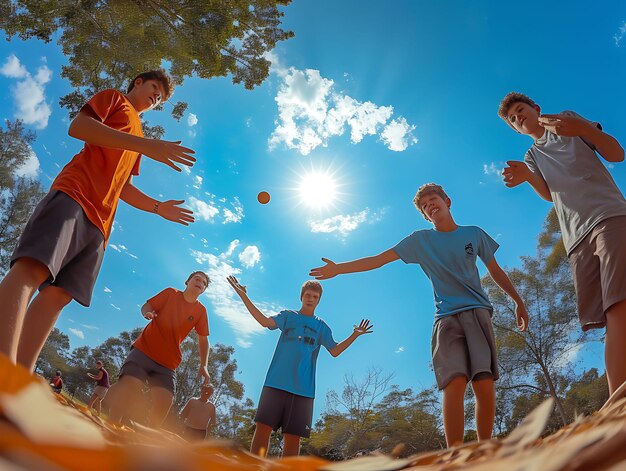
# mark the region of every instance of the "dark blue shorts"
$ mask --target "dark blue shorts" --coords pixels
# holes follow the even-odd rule
[[[264,386],[260,398],[255,421],[269,426],[275,431],[282,427],[282,433],[308,438],[310,435],[312,422],[314,398],[297,395],[286,391],[270,387]]]

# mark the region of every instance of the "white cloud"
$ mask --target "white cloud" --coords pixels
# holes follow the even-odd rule
[[[582,349],[583,345],[582,343],[573,343],[568,346],[561,355],[555,363],[555,367],[561,369],[567,367],[570,363],[574,362],[580,350]]]
[[[394,353],[401,353],[405,351],[405,348],[403,346],[399,346],[395,351]]]
[[[81,330],[73,328],[69,328],[69,332],[81,339],[84,339],[84,334]]]
[[[125,245],[119,244],[109,244],[108,247],[118,252],[123,253],[134,259],[138,259],[139,258],[135,255],[129,252],[127,247]]]
[[[206,202],[194,197],[189,197],[189,204],[190,208],[195,214],[195,216],[201,220],[212,222],[217,214],[219,214],[219,209],[216,207]]]
[[[345,237],[351,232],[357,229],[362,223],[366,222],[373,223],[381,220],[385,211],[383,210],[377,213],[373,213],[367,208],[362,211],[356,213],[345,215],[338,215],[316,221],[308,221],[312,233],[335,233],[341,237]]]
[[[187,123],[189,127],[191,127],[195,126],[198,122],[198,120],[197,115],[193,114],[194,113],[189,113],[187,119]]]
[[[46,127],[52,110],[46,101],[45,90],[45,85],[51,80],[52,72],[45,64],[39,67],[34,78],[21,63],[19,59],[14,55],[10,55],[0,69],[0,74],[17,80],[16,84],[10,88],[17,109],[13,116],[24,121],[24,123],[34,125],[37,129],[42,129]]]
[[[40,163],[34,151],[28,146],[29,156],[22,165],[14,171],[15,175],[20,177],[35,178],[39,173],[40,167]]]
[[[252,317],[226,280],[227,276],[232,275],[239,276],[243,270],[236,265],[235,252],[241,243],[236,239],[229,244],[228,249],[217,255],[210,253],[191,250],[191,254],[198,264],[203,265],[202,269],[207,272],[212,281],[205,294],[209,299],[213,307],[213,312],[225,320],[234,331],[237,338],[237,345],[246,348],[252,346],[251,339],[254,335],[261,334],[264,330]],[[272,303],[262,302],[258,298],[254,300],[256,306],[267,316],[275,315],[280,309]],[[242,253],[246,252],[251,246],[247,246]],[[239,280],[245,284],[245,280]],[[257,257],[260,259],[260,252]]]
[[[110,306],[119,311],[120,309],[121,311],[121,308],[111,303]]]
[[[223,208],[223,215],[224,219],[223,224],[232,223],[237,223],[241,222],[241,221],[244,216],[243,206],[242,205],[237,197],[235,197],[233,202],[231,202],[232,210],[228,208]]]
[[[260,252],[257,246],[252,245],[246,247],[238,256],[240,261],[244,266],[246,268],[251,268],[260,261],[261,257]]]
[[[488,164],[483,164],[483,173],[486,175],[491,175],[500,177],[504,166],[500,163],[496,163],[492,162]]]
[[[400,117],[399,119],[393,119],[384,129],[380,137],[390,150],[398,152],[404,151],[411,145],[417,143],[417,138],[412,135],[412,131],[416,129],[414,125],[409,125],[404,117]]]
[[[200,176],[196,175],[195,177],[194,175],[194,185],[193,183],[194,188],[198,189],[201,187],[203,180],[204,179]]]
[[[113,291],[107,287],[105,287],[104,290],[105,293],[110,293]]]
[[[278,106],[278,116],[275,129],[268,142],[271,150],[282,144],[291,149],[295,149],[304,156],[319,146],[327,146],[329,138],[343,134],[347,126],[350,128],[350,138],[352,143],[359,143],[366,135],[379,135],[383,143],[391,150],[401,151],[418,141],[412,134],[415,126],[409,125],[404,117],[399,117],[388,123],[393,114],[393,106],[379,106],[371,102],[362,102],[336,91],[334,81],[323,77],[318,70],[311,69],[301,70],[291,67],[287,69],[281,66],[276,55],[271,53],[268,57],[272,62],[272,71],[282,79],[275,100]]]
[[[619,28],[617,32],[614,36],[615,43],[617,47],[620,47],[623,39],[626,34],[626,20]]]
[[[83,327],[89,330],[100,330],[100,328],[96,326],[84,324],[79,324]]]

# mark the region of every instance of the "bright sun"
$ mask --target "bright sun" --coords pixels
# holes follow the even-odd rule
[[[301,176],[298,188],[300,199],[302,203],[313,208],[317,208],[321,209],[330,205],[334,202],[337,196],[337,185],[331,173],[313,170]]]

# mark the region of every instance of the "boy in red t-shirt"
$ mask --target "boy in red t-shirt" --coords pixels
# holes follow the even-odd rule
[[[83,149],[66,165],[54,181],[48,194],[39,204],[26,225],[11,259],[11,268],[0,284],[0,299],[3,303],[2,324],[0,331],[0,352],[31,370],[62,309],[73,299],[88,307],[99,270],[119,199],[143,211],[154,212],[168,220],[186,225],[193,221],[192,212],[179,206],[185,201],[172,200],[160,202],[144,194],[132,184],[132,175],[138,175],[141,154],[180,171],[176,164],[192,166],[195,161],[192,150],[173,142],[144,138],[139,115],[171,97],[172,87],[169,76],[161,69],[140,74],[131,82],[125,95],[114,89],[99,92],[86,103],[70,125],[69,135],[85,142]]]
[[[192,329],[197,331],[200,359],[198,378],[204,377],[204,384],[209,384],[210,378],[207,368],[209,345],[209,328],[206,308],[198,301],[198,297],[205,291],[211,280],[204,272],[196,271],[187,278],[185,291],[167,288],[147,301],[141,308],[142,315],[150,321],[141,334],[134,342],[130,353],[120,371],[119,380],[106,396],[105,402],[109,409],[109,419],[115,423],[121,422],[122,418],[132,413],[141,398],[141,392],[146,383],[150,388],[152,404],[149,416],[150,424],[156,427],[160,426],[167,415],[171,406],[175,388],[175,370],[181,362],[182,356],[180,345]]]

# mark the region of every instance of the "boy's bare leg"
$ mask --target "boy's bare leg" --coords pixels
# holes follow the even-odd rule
[[[23,324],[18,346],[17,361],[30,371],[32,371],[39,355],[60,313],[64,307],[72,301],[72,297],[63,289],[55,286],[47,286],[35,297],[28,307]]]
[[[443,389],[443,415],[444,431],[448,448],[456,445],[463,444],[464,430],[464,399],[467,382],[465,376],[457,376]]]
[[[495,413],[495,392],[494,379],[491,377],[472,381],[472,385],[476,400],[476,405],[475,409],[478,440],[489,440],[492,436]]]
[[[93,410],[96,411],[97,415],[99,416],[101,412],[101,401],[100,397],[96,394],[95,393],[91,395],[90,401],[88,407]]]
[[[0,352],[8,356],[13,363],[17,363],[18,345],[27,308],[32,297],[38,288],[50,275],[48,268],[40,262],[30,258],[25,257],[17,260],[4,278],[0,284],[0,297],[3,312],[1,321],[2,327],[0,331]]]
[[[150,391],[151,392],[152,404],[149,415],[149,420],[152,427],[160,427],[163,423],[171,407],[173,398],[173,393],[167,389],[162,387],[152,387]]]
[[[295,435],[289,434],[283,434],[284,443],[284,447],[282,456],[298,456],[300,452],[300,437]]]
[[[626,379],[626,300],[622,300],[609,308],[606,313],[605,359],[607,376],[609,388],[609,394],[612,394]]]
[[[260,455],[261,449],[265,450],[263,456],[267,454],[269,443],[270,436],[272,431],[272,427],[262,423],[258,422],[256,424],[254,435],[252,440],[250,452],[255,455]]]
[[[142,389],[144,385],[143,381],[132,376],[124,375],[109,390],[105,398],[105,406],[109,411],[108,417],[112,423],[121,424],[123,416],[135,417],[136,408],[141,396]]]

